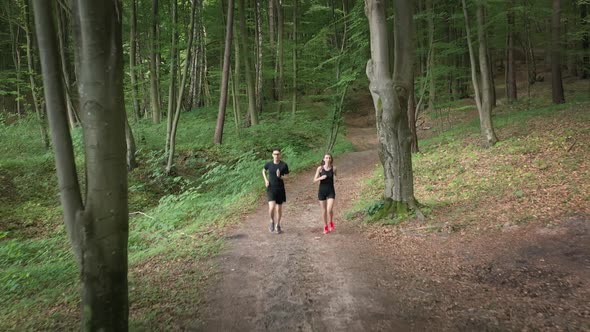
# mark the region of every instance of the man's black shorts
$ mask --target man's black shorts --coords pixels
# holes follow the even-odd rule
[[[285,188],[283,187],[278,187],[268,186],[267,189],[267,197],[269,202],[271,201],[275,201],[277,205],[278,204],[281,204],[285,202],[286,202],[286,197]]]

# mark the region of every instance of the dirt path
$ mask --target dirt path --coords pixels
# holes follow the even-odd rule
[[[534,225],[484,234],[432,233],[410,230],[420,225],[409,224],[405,229],[370,227],[343,221],[341,213],[356,200],[363,180],[371,174],[378,160],[375,148],[376,139],[370,114],[358,114],[347,117],[347,135],[361,151],[338,156],[335,161],[340,174],[337,186],[336,231],[323,236],[315,185],[311,183],[313,170],[293,176],[287,182],[287,200],[283,222],[284,234],[269,234],[266,202],[261,200],[259,209],[228,235],[227,247],[215,260],[217,274],[213,276],[200,308],[198,321],[185,327],[192,331],[460,331],[590,331],[590,224],[585,216],[572,218],[551,228]]]

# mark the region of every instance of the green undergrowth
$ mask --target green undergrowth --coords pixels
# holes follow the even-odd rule
[[[291,172],[302,171],[321,160],[330,126],[331,110],[327,104],[316,102],[308,105],[302,104],[294,120],[290,113],[261,113],[259,125],[237,130],[230,113],[226,120],[223,145],[215,146],[212,142],[217,110],[212,107],[182,113],[178,129],[175,171],[171,177],[164,174],[166,156],[163,150],[167,124],[152,125],[147,119],[133,124],[139,167],[129,173],[129,224],[130,300],[132,304],[131,326],[151,326],[167,312],[158,299],[171,287],[165,280],[175,267],[161,268],[162,263],[178,261],[186,268],[184,282],[192,287],[204,275],[197,265],[185,264],[216,254],[223,246],[220,229],[228,222],[238,222],[239,216],[255,208],[264,188],[260,173],[265,162],[271,159],[271,149],[276,146],[283,149],[283,160],[289,164]],[[1,189],[0,212],[0,300],[0,330],[55,330],[68,329],[78,324],[78,273],[63,224],[52,152],[44,151],[37,134],[35,120],[31,118],[9,125],[0,125],[0,178]],[[76,129],[72,132],[80,181],[84,180],[82,132]],[[339,139],[333,152],[338,154],[351,149],[351,144]],[[184,295],[198,296],[198,290]],[[159,265],[155,268],[143,268],[152,265]],[[169,301],[183,301],[178,298]]]
[[[500,106],[495,111],[493,119],[499,142],[489,149],[481,147],[477,115],[472,119],[466,118],[464,112],[476,112],[475,109],[458,104],[448,110],[453,125],[444,131],[432,133],[429,137],[419,141],[420,153],[413,154],[413,162],[415,197],[422,205],[421,210],[426,216],[425,223],[432,226],[426,228],[434,230],[461,231],[465,229],[491,229],[537,221],[549,223],[569,216],[587,213],[584,207],[590,199],[589,191],[588,157],[590,150],[586,142],[590,139],[589,114],[590,103],[587,99],[559,105],[549,105],[540,101],[524,101],[511,105]],[[383,170],[378,166],[373,176],[366,180],[360,200],[347,214],[347,218],[385,225],[393,225],[410,220],[415,220],[415,215],[402,216],[395,219],[377,217],[382,206]],[[437,122],[428,115],[432,124]]]

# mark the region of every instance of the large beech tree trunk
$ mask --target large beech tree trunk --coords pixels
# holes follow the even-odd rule
[[[411,135],[408,124],[407,109],[412,75],[414,48],[412,36],[413,24],[412,3],[408,0],[398,0],[394,2],[394,20],[395,60],[393,78],[390,73],[388,34],[385,0],[365,0],[365,12],[369,20],[370,34],[371,58],[368,62],[366,70],[370,83],[370,89],[374,103],[380,149],[380,157],[384,170],[384,196],[385,204],[378,216],[387,216],[405,212],[409,208],[415,209],[419,212],[414,194],[411,154]]]
[[[565,103],[561,70],[561,45],[560,24],[561,2],[560,0],[553,0],[553,8],[551,24],[551,52],[552,94],[552,100],[554,104]]]
[[[223,129],[225,121],[225,113],[227,104],[228,84],[230,69],[233,28],[234,0],[229,0],[228,4],[226,30],[222,77],[220,92],[220,96],[217,121],[214,137],[214,144],[222,144],[223,133]]]
[[[75,30],[77,73],[83,127],[86,162],[86,198],[84,207],[77,177],[72,143],[67,120],[64,88],[61,79],[60,62],[50,1],[34,0],[34,8],[48,112],[56,158],[56,166],[65,222],[81,272],[82,286],[82,331],[128,331],[127,244],[128,232],[127,177],[125,154],[125,116],[123,86],[122,40],[121,36],[122,6],[118,0],[105,3],[88,0],[74,1],[72,10]]]

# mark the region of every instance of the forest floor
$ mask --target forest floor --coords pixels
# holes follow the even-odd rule
[[[212,267],[196,317],[186,319],[178,328],[186,330],[227,331],[440,331],[498,331],[513,330],[590,331],[590,224],[587,214],[562,216],[550,223],[507,223],[485,231],[472,227],[454,231],[429,231],[430,225],[413,221],[391,227],[369,225],[345,218],[346,211],[351,210],[378,162],[374,121],[369,100],[362,108],[365,113],[349,114],[347,120],[347,136],[355,145],[358,151],[338,156],[334,161],[339,173],[335,211],[336,231],[322,235],[322,223],[316,195],[316,185],[312,184],[313,169],[290,177],[287,181],[287,201],[284,206],[283,235],[268,232],[267,203],[261,199],[257,210],[226,231],[227,243],[223,251],[209,262]],[[495,213],[491,207],[480,206],[479,216]]]

